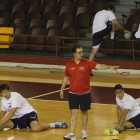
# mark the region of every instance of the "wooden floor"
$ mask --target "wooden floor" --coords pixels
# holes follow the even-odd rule
[[[52,83],[61,84],[64,74],[64,70],[56,71],[52,69],[32,69],[18,68],[4,67],[0,67],[0,78],[1,80],[10,81],[18,81],[27,82],[44,83]],[[96,73],[98,72],[94,73],[94,77],[91,77],[91,86],[115,87],[113,86],[118,83],[122,84],[124,88],[129,88],[140,89],[140,75],[131,75],[131,74],[127,76],[123,76],[115,73],[116,74],[108,73]]]
[[[92,108],[89,112],[89,119],[87,127],[87,131],[89,136],[88,140],[110,140],[114,139],[125,140],[138,140],[140,136],[140,131],[135,131],[129,130],[122,133],[118,136],[106,136],[102,133],[102,129],[105,128],[113,128],[114,124],[113,123],[117,121],[116,112],[116,106],[114,105],[110,105],[92,104]],[[36,100],[28,100],[31,105],[38,111],[39,122],[42,123],[50,123],[56,120],[60,121],[62,120],[68,123],[69,126],[70,120],[70,114],[67,102],[50,101]],[[13,129],[10,129],[6,131],[1,131],[0,134],[0,140],[62,140],[64,135],[65,135],[70,132],[70,128],[66,129],[53,129],[47,130],[40,132],[34,132],[30,130],[24,129],[17,130]],[[77,117],[77,122],[75,134],[77,138],[77,140],[82,140],[81,135],[81,115],[80,110]]]
[[[88,140],[140,140],[140,131],[135,131],[129,130],[125,131],[118,136],[105,136],[102,132],[102,128],[108,128],[113,129],[114,125],[113,123],[117,121],[116,105],[106,104],[101,104],[100,100],[103,98],[107,98],[98,96],[98,102],[92,104],[91,108],[92,108],[89,112],[89,119],[87,128],[88,136],[89,136]],[[60,84],[62,83],[62,79],[64,75],[64,71],[50,71],[54,73],[52,73],[48,70],[32,69],[14,68],[0,67],[0,77],[1,79],[0,84],[4,82],[9,83],[12,89],[16,89],[15,84],[11,82],[23,82],[33,83],[40,83],[46,84],[59,84],[56,90],[59,90]],[[41,123],[51,123],[56,120],[61,121],[65,121],[69,126],[70,122],[70,113],[68,103],[67,101],[58,101],[55,97],[60,95],[58,91],[57,94],[53,94],[51,98],[46,99],[46,98],[27,99],[32,106],[37,110],[39,121]],[[6,129],[0,132],[0,140],[63,140],[63,136],[68,134],[70,132],[70,128],[66,129],[51,129],[40,132],[34,132],[30,130],[24,129],[17,130],[15,129]],[[137,93],[140,98],[140,92],[138,92],[140,88],[140,84],[139,75],[135,75],[123,76],[117,74],[95,73],[93,77],[91,77],[91,86],[98,86],[99,89],[103,87],[113,88],[115,84],[120,83],[126,88],[137,89]],[[76,129],[75,133],[77,140],[81,140],[81,116],[80,109],[77,118],[77,122]],[[27,98],[30,98],[37,95],[32,95],[29,91],[28,95],[23,96]],[[48,87],[46,87],[46,93],[55,90]],[[28,87],[26,86],[24,88],[20,86],[21,91],[17,91],[20,93]],[[107,96],[108,100],[112,100],[115,96]],[[45,96],[49,96],[47,93]],[[37,94],[40,96],[40,93]]]

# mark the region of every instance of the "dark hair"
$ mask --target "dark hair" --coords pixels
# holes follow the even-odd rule
[[[123,91],[123,89],[122,85],[119,84],[115,85],[114,90],[115,91],[117,89],[122,89]]]
[[[82,48],[79,46],[74,46],[72,49],[72,53],[76,53],[76,49],[78,48]]]
[[[114,14],[115,12],[115,6],[111,4],[108,4],[105,8],[105,10],[108,10],[109,7],[110,10],[114,10]]]
[[[0,87],[0,93],[5,90],[7,89],[9,92],[9,86],[6,84],[1,84]]]

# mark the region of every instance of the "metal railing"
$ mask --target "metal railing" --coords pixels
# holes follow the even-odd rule
[[[53,36],[37,35],[33,35],[17,34],[0,34],[1,35],[9,36],[9,38],[12,37],[14,38],[18,36],[19,37],[25,37],[25,42],[23,43],[16,43],[15,41],[11,42],[7,43],[9,42],[0,42],[0,45],[18,46],[21,47],[19,46],[25,47],[25,51],[27,51],[26,47],[40,47],[55,48],[55,53],[57,58],[58,56],[59,49],[63,48],[70,49],[73,47],[64,46],[62,43],[60,46],[60,39],[61,41],[61,42],[68,39],[71,40],[92,40],[92,38],[78,37],[73,37],[57,36]],[[103,50],[112,51],[112,59],[114,59],[114,52],[116,51],[127,52],[131,52],[132,56],[131,58],[133,62],[134,60],[135,62],[135,52],[140,52],[140,50],[135,50],[135,45],[136,39],[132,39],[128,40],[124,39],[118,39],[117,43],[118,42],[121,41],[125,41],[126,43],[126,41],[131,43],[131,49],[121,49],[115,48],[115,43],[111,43],[111,47],[109,48],[101,48],[98,50]],[[35,44],[29,44],[27,41],[27,40],[32,37],[38,37],[43,39],[54,38],[55,42],[54,45],[40,44],[39,45]],[[91,47],[83,47],[83,49],[87,49],[91,50],[92,49],[92,45]],[[104,38],[104,40],[108,40],[110,39]],[[9,48],[9,53],[10,51],[10,46]]]

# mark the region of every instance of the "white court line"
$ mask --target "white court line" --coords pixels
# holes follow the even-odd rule
[[[53,102],[51,101],[56,102],[69,102],[67,101],[55,100],[49,100],[37,99],[33,99],[33,97],[29,98],[25,98],[28,100],[38,100],[48,102],[50,101]],[[90,103],[93,104],[105,105],[109,105],[116,106],[116,104],[107,104],[95,103]],[[2,97],[0,97],[0,98],[4,98]],[[66,89],[65,88],[65,90],[66,90]]]
[[[43,94],[29,98],[27,99],[32,99],[43,96],[51,94],[62,91],[60,90],[56,90],[58,91],[55,91],[48,93]],[[64,88],[66,89],[62,89],[65,90],[70,89],[68,88]]]

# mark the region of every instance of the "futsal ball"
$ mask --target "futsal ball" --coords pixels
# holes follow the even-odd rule
[[[129,40],[131,37],[132,36],[131,33],[128,32],[124,34],[124,37]]]

